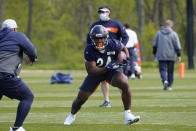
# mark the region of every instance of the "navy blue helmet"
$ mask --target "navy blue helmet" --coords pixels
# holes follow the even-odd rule
[[[91,41],[92,39],[92,43],[95,49],[97,49],[99,51],[103,51],[107,45],[108,44],[107,39],[109,35],[108,36],[108,32],[104,26],[100,25],[95,25],[91,30],[89,36],[90,34]]]

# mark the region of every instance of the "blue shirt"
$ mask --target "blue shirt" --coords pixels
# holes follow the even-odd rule
[[[122,48],[120,41],[111,39],[108,39],[108,44],[105,49],[105,51],[106,52],[102,53],[95,49],[93,45],[92,46],[92,42],[91,44],[87,44],[84,52],[85,60],[91,62],[91,61],[95,61],[96,62],[96,66],[100,67],[104,67],[109,63],[114,60],[115,60],[116,56],[118,53]]]
[[[23,33],[14,31],[12,29],[8,28],[4,28],[0,30],[0,72],[9,73],[9,74],[18,75],[20,71],[23,57],[23,52],[27,55],[28,55],[31,61],[35,61],[37,59],[37,55],[36,50],[32,43],[30,41]]]
[[[108,21],[101,21],[101,20],[96,22],[91,25],[90,30],[96,25],[101,25],[103,26],[108,30],[110,39],[115,39],[121,41],[121,44],[122,42],[125,46],[126,45],[129,39],[129,38],[125,30],[120,22],[116,20],[111,19]],[[87,36],[87,43],[88,45],[91,41],[89,34]]]
[[[10,51],[15,52],[22,51],[29,56],[36,55],[36,50],[32,43],[30,41],[24,34],[20,32],[16,32],[11,29],[7,28],[3,28],[5,29],[0,30],[0,51]]]

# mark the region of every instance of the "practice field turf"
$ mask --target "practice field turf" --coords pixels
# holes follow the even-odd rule
[[[185,71],[185,78],[181,79],[178,76],[177,71],[175,71],[175,79],[172,91],[163,91],[158,69],[148,69],[143,71],[143,79],[129,80],[132,91],[132,112],[136,115],[141,115],[141,120],[139,123],[128,126],[124,125],[124,113],[119,91],[114,87],[110,87],[110,98],[112,106],[111,108],[101,108],[97,106],[103,103],[102,93],[100,88],[94,93],[84,105],[77,115],[76,120],[71,126],[64,126],[63,123],[70,110],[71,105],[77,94],[79,86],[80,86],[86,75],[86,71],[60,71],[66,73],[72,73],[74,78],[74,84],[58,84],[50,85],[50,79],[51,75],[59,71],[22,71],[21,78],[27,83],[34,93],[35,97],[31,110],[23,126],[28,131],[129,131],[127,130],[136,131],[147,131],[151,130],[156,131],[160,130],[163,131],[167,130],[176,131],[192,131],[196,130],[196,70]],[[4,96],[0,103],[0,131],[8,131],[10,126],[12,126],[15,119],[16,108],[18,103],[18,100],[11,100]]]

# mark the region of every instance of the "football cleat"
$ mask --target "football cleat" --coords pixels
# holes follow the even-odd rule
[[[140,79],[144,78],[143,77],[142,74],[139,74],[138,77]]]
[[[130,78],[131,80],[135,79],[135,74],[131,74]]]
[[[130,113],[126,116],[125,117],[125,125],[130,125],[139,121],[140,120],[140,116],[134,116],[134,115]]]
[[[22,127],[17,128],[19,129],[14,130],[14,129],[10,127],[10,130],[8,131],[24,131],[26,130]]]
[[[75,120],[76,115],[74,115],[70,113],[67,117],[64,122],[64,125],[71,125]]]
[[[102,104],[98,106],[101,107],[111,107],[111,106],[110,102],[106,101]]]
[[[171,91],[173,89],[169,86],[165,89]]]
[[[167,90],[168,85],[168,81],[166,79],[163,84],[163,90]]]

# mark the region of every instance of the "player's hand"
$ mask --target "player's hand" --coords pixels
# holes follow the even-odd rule
[[[124,62],[119,64],[121,68],[123,68],[130,64],[130,58],[129,60],[127,59],[128,60],[124,60],[122,61]]]
[[[111,62],[105,67],[106,71],[116,70],[116,69],[120,68],[120,64],[118,62],[114,61]]]

